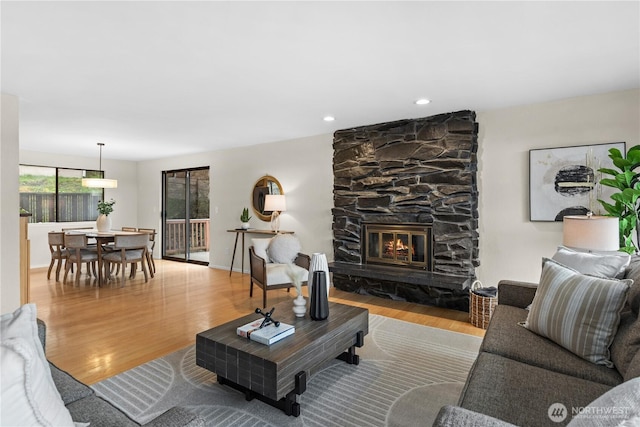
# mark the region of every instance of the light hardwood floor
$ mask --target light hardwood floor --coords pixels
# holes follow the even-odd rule
[[[47,323],[47,356],[54,363],[87,384],[92,384],[159,357],[195,343],[197,333],[251,312],[261,303],[261,289],[256,287],[253,298],[249,298],[249,275],[233,272],[230,278],[228,271],[213,269],[204,266],[160,260],[156,260],[157,275],[146,284],[141,273],[122,288],[118,281],[99,288],[95,286],[95,279],[86,279],[84,273],[76,287],[72,278],[66,284],[55,281],[55,271],[49,281],[46,277],[46,268],[31,269],[31,302],[37,303],[38,317]],[[468,321],[468,313],[347,293],[331,288],[330,301],[366,307],[372,313],[430,326],[478,336],[484,336],[484,330],[473,327]],[[275,290],[268,293],[268,305],[291,299],[295,296],[295,291]]]

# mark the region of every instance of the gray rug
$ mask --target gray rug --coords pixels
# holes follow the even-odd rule
[[[358,367],[335,360],[311,378],[304,393],[300,396],[301,414],[299,418],[286,416],[280,411],[256,399],[247,402],[243,394],[228,387],[218,385],[215,374],[195,365],[195,347],[192,346],[142,365],[91,386],[97,393],[123,410],[137,422],[145,423],[174,405],[184,406],[204,418],[209,426],[403,426],[430,425],[442,405],[456,403],[469,370],[478,353],[481,338],[424,326],[376,315],[370,315],[370,329],[363,347],[356,351],[362,358]]]

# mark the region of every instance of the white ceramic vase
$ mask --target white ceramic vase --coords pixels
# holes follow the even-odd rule
[[[313,285],[313,271],[324,271],[326,283],[327,297],[329,296],[329,285],[330,285],[328,264],[326,256],[324,253],[313,253],[311,258],[309,270],[308,283],[309,295],[312,295]]]
[[[250,227],[250,223],[248,222],[242,222],[241,224],[241,228],[245,230],[249,229]]]
[[[108,215],[102,214],[100,214],[97,219],[96,222],[96,227],[99,232],[106,232],[110,230],[111,230],[111,219]]]
[[[305,298],[301,295],[298,295],[293,301],[293,310],[295,314],[296,317],[304,317],[304,316],[306,312],[306,302]]]

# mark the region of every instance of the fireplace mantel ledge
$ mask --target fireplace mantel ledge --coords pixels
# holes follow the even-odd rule
[[[329,272],[351,276],[371,278],[398,282],[402,282],[415,285],[428,286],[451,289],[461,290],[468,289],[474,278],[470,277],[430,272],[421,270],[389,266],[384,266],[369,264],[361,264],[342,262],[333,262],[329,264]]]

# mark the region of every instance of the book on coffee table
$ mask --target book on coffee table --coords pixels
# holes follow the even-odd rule
[[[263,328],[259,328],[263,321],[263,319],[259,319],[237,328],[237,334],[240,336],[262,344],[269,345],[274,343],[294,333],[296,328],[292,325],[281,322],[277,327],[273,322]]]

